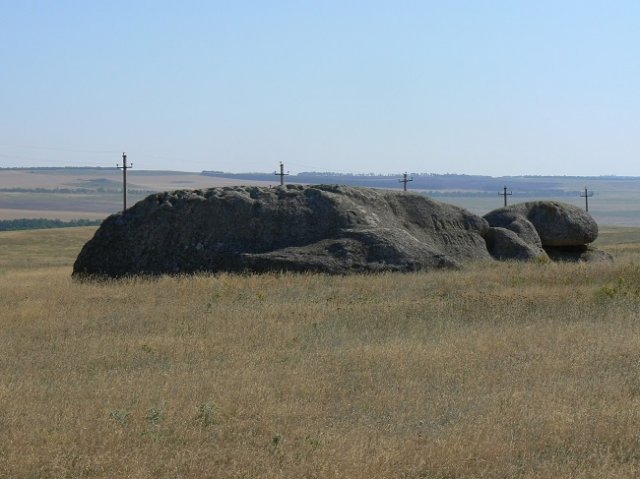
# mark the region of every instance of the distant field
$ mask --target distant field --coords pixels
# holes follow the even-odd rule
[[[545,178],[532,177],[526,178],[502,179],[512,195],[507,198],[509,204],[542,200],[548,201],[552,200],[572,204],[580,208],[585,208],[585,199],[579,195],[584,193],[585,183],[588,183],[589,191],[593,196],[589,198],[589,212],[600,225],[636,227],[640,225],[640,179],[582,178],[549,177]],[[494,192],[480,196],[472,197],[463,195],[455,196],[436,197],[436,199],[460,206],[482,216],[492,210],[503,206],[504,198],[500,194],[502,188],[496,188]],[[532,188],[538,192],[534,195],[526,193]]]
[[[48,189],[63,188],[79,188],[86,187],[92,189],[101,186],[120,188],[122,183],[122,170],[115,169],[115,164],[113,169],[63,169],[0,170],[0,189],[17,187],[28,188],[44,188]],[[130,189],[165,190],[173,190],[183,188],[205,188],[215,186],[225,186],[238,184],[237,180],[202,176],[197,173],[162,171],[140,171],[132,169],[127,171],[128,185]],[[257,181],[247,183],[258,184],[268,184],[267,182]]]
[[[122,210],[122,172],[116,169],[63,169],[0,170],[0,219],[35,218],[47,218],[67,220],[76,219],[100,219]],[[240,184],[237,180],[202,176],[195,173],[171,172],[155,172],[131,170],[127,173],[128,195],[127,193],[129,207],[153,192],[181,189],[195,189]],[[243,184],[270,184],[266,182],[248,180]],[[18,189],[23,191],[10,191]]]
[[[468,177],[463,175],[421,176],[412,185],[414,191],[432,195],[435,199],[464,207],[481,216],[503,205],[503,198],[498,194],[504,183],[514,194],[508,198],[509,203],[539,200],[556,200],[584,207],[584,199],[579,196],[587,182],[594,195],[590,200],[590,212],[599,224],[617,226],[640,226],[640,178],[507,177],[503,178]],[[0,169],[0,220],[5,219],[42,217],[64,219],[99,219],[122,210],[121,171],[114,169],[40,169],[24,170]],[[269,174],[239,175],[229,178],[181,172],[133,170],[128,171],[128,205],[132,205],[152,192],[237,185],[276,185],[277,177],[268,182]],[[350,184],[396,188],[400,186],[394,177],[348,176],[326,177],[317,175],[299,177],[306,182],[321,183],[346,182]],[[296,182],[297,176],[289,176],[286,181]]]
[[[206,275],[81,283],[70,279],[71,263],[96,228],[67,229],[0,233],[0,429],[0,478],[195,478],[208,477],[251,478],[297,477],[306,478],[631,478],[640,476],[640,323],[639,228],[603,228],[599,245],[616,256],[615,264],[479,263],[458,271],[328,277],[314,274]]]

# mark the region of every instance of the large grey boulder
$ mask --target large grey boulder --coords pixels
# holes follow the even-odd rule
[[[74,275],[120,277],[125,275],[233,271],[314,271],[338,274],[353,272],[382,271],[408,271],[458,266],[468,261],[490,258],[483,238],[489,227],[485,220],[461,208],[432,200],[419,194],[332,185],[308,186],[288,185],[276,188],[254,187],[230,187],[191,191],[184,190],[151,195],[122,214],[113,215],[106,219],[80,253],[74,265]]]
[[[518,221],[523,225],[525,219],[534,227],[540,239],[542,246],[577,246],[592,243],[598,236],[598,225],[588,212],[569,204],[553,201],[536,201],[516,204],[492,211],[484,216],[492,227],[506,227],[510,229],[508,225]]]

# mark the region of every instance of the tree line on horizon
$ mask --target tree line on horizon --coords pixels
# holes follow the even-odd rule
[[[101,224],[102,220],[79,219],[67,221],[57,219],[35,218],[37,219],[20,218],[22,219],[4,220],[0,220],[0,231],[12,231],[36,229],[46,229],[72,227],[89,226],[97,226]]]

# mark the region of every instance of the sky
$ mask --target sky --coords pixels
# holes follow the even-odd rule
[[[603,175],[640,176],[640,3],[636,0],[436,1],[322,0],[138,1],[0,0],[0,167],[43,166],[115,166],[124,151],[135,169],[195,171],[266,172],[277,170],[280,160],[291,173],[306,171],[354,173],[451,173],[492,175]]]

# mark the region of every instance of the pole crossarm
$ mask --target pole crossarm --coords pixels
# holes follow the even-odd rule
[[[507,197],[513,195],[513,192],[510,190],[505,186],[503,189],[503,192],[500,192],[499,195],[504,197],[504,207],[508,206],[507,205]]]
[[[588,198],[593,196],[594,194],[594,192],[593,191],[589,191],[587,187],[585,185],[584,192],[581,192],[579,196],[585,198],[585,211],[589,212]]]
[[[284,166],[283,162],[280,162],[280,166],[279,167],[280,171],[278,172],[274,172],[274,176],[275,175],[280,177],[280,185],[283,186],[284,184],[284,177],[289,175],[289,173],[284,173]]]
[[[407,183],[413,181],[413,178],[408,178],[408,174],[405,172],[402,179],[398,179],[399,182],[403,183],[403,189],[406,193],[407,189]]]

